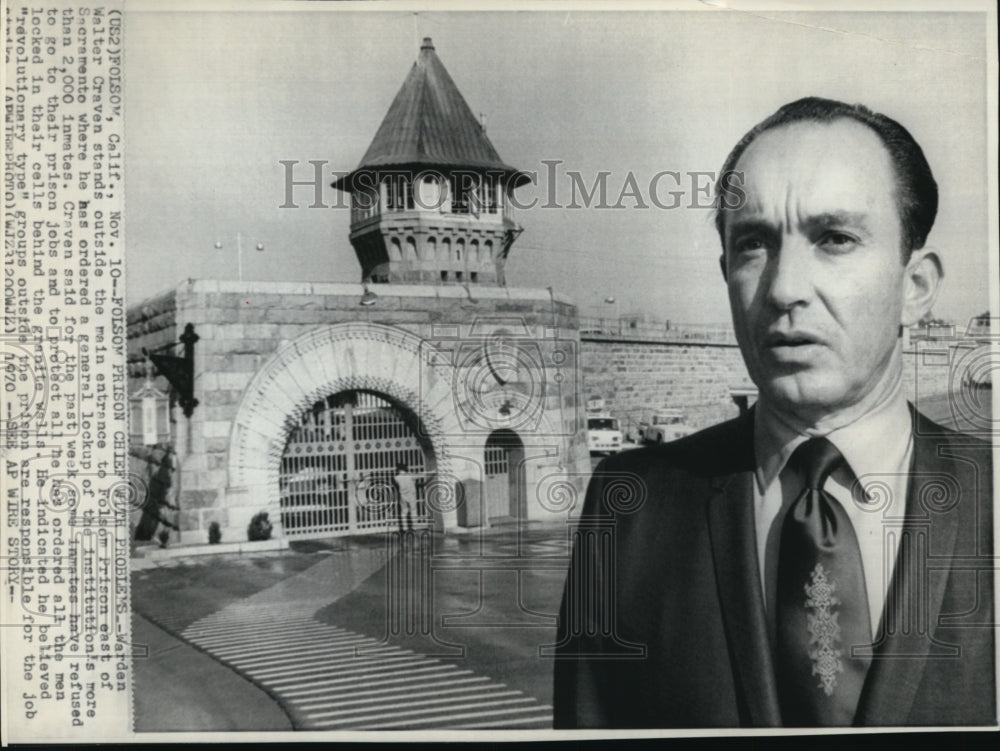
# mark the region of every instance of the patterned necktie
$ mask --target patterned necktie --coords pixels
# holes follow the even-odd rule
[[[828,476],[845,461],[837,449],[826,438],[813,438],[800,445],[789,460],[789,466],[800,470],[806,481],[805,489],[788,510],[781,532],[776,605],[777,640],[776,657],[778,687],[784,725],[791,726],[845,726],[853,722],[870,658],[852,657],[852,647],[871,645],[869,610],[859,546],[850,520],[841,504],[822,488]]]

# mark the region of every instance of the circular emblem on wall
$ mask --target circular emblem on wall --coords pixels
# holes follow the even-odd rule
[[[518,429],[535,424],[543,406],[543,371],[540,352],[536,343],[516,340],[503,332],[496,332],[478,341],[466,342],[459,346],[455,363],[453,391],[460,414],[474,427],[491,430],[502,428]]]

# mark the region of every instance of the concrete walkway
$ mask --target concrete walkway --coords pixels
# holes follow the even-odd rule
[[[566,530],[560,525],[527,528],[499,527],[461,538],[434,539],[434,570],[422,572],[414,546],[400,554],[401,538],[348,538],[299,544],[295,550],[251,556],[166,560],[135,574],[133,599],[136,609],[178,637],[174,650],[190,652],[230,675],[237,685],[251,689],[253,700],[225,689],[202,703],[201,694],[216,691],[196,667],[166,667],[161,677],[178,685],[154,690],[143,702],[137,696],[152,684],[137,682],[136,730],[238,729],[429,730],[448,728],[551,729],[551,660],[539,659],[538,645],[551,643],[565,568]],[[392,614],[408,605],[386,599],[390,592],[411,602],[432,595],[427,586],[432,580],[434,609],[404,612],[426,613],[426,620],[397,622]],[[212,701],[229,702],[230,693],[234,704],[269,704],[270,712],[254,709],[256,725],[241,723],[237,710],[214,709]],[[177,711],[158,712],[159,698],[170,701],[182,695]],[[532,570],[506,571],[512,561],[520,558]],[[433,622],[434,634],[422,630]],[[485,570],[501,564],[505,571]],[[206,715],[219,714],[214,724]],[[174,652],[163,657],[176,662]]]
[[[197,621],[184,630],[183,637],[266,690],[284,707],[297,729],[367,729],[460,728],[511,725],[519,727],[551,727],[551,708],[516,690],[456,665],[383,643],[371,637],[320,622],[312,616],[321,607],[349,593],[386,564],[383,551],[368,549],[346,558],[326,558],[305,571]]]
[[[133,642],[148,646],[148,657],[133,659],[135,732],[176,731],[180,729],[196,731],[279,731],[292,729],[292,723],[275,701],[262,690],[208,656],[135,613],[133,617]]]
[[[387,565],[386,547],[360,546],[323,556],[317,563],[252,595],[233,600],[220,609],[191,623],[179,632],[182,638],[199,649],[198,658],[217,660],[216,668],[230,673],[233,680],[251,689],[254,699],[222,699],[223,703],[257,707],[260,702],[271,705],[269,713],[255,709],[255,725],[240,725],[241,717],[219,709],[181,706],[155,728],[148,722],[138,729],[187,728],[189,716],[194,729],[283,729],[275,715],[287,714],[284,727],[299,729],[419,729],[505,727],[528,729],[552,727],[551,705],[478,671],[472,665],[421,653],[368,635],[315,616],[317,612],[356,590]],[[179,664],[170,669],[200,681],[201,674]],[[220,714],[211,728],[207,715]],[[191,694],[202,694],[200,684]]]

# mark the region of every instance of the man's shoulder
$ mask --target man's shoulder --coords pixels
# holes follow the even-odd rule
[[[662,471],[678,471],[697,476],[708,477],[742,471],[751,471],[754,465],[752,414],[745,414],[738,417],[703,429],[668,443],[622,451],[603,460],[595,470],[595,474],[602,472],[632,473],[644,476],[653,470]]]
[[[918,472],[944,473],[964,487],[978,487],[983,497],[992,498],[993,464],[992,443],[976,435],[950,428],[940,424],[913,408],[914,469]]]
[[[933,420],[925,414],[911,405],[911,411],[913,419],[913,432],[915,440],[928,440],[940,443],[946,443],[964,445],[987,446],[989,442],[974,434],[950,428]]]

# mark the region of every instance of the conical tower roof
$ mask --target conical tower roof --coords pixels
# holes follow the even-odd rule
[[[514,188],[529,180],[528,176],[503,162],[436,53],[430,38],[425,38],[418,57],[392,103],[375,136],[356,170],[344,178],[334,183],[335,187],[349,190],[358,172],[416,167],[467,168],[502,171],[512,179]]]

